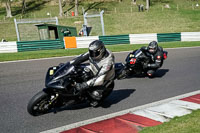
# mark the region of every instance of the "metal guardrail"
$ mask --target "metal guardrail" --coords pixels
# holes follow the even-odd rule
[[[139,34],[120,35],[104,36],[98,36],[80,37],[76,37],[76,44],[77,48],[88,48],[89,43],[90,43],[95,40],[99,40],[103,41],[105,45],[120,44],[147,44],[151,41],[165,42],[180,41],[200,41],[200,32],[183,32],[179,33],[159,33]],[[27,51],[45,50],[50,49],[63,49],[65,48],[64,41],[60,40],[41,40],[39,41],[22,41],[15,43],[17,42],[4,42],[0,43],[0,53],[20,52]],[[70,42],[69,45],[71,44]]]
[[[25,41],[17,42],[17,46],[18,52],[29,51],[43,50],[56,49],[63,49],[64,47],[64,42],[59,40],[42,40],[38,41]]]
[[[115,35],[111,36],[99,36],[99,40],[103,41],[105,45],[120,44],[130,44],[129,35]]]
[[[181,41],[181,33],[158,33],[157,36],[158,42],[168,42],[177,41]]]

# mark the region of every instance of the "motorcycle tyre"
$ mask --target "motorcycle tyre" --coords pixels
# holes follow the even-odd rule
[[[41,91],[39,92],[31,98],[31,99],[28,104],[27,109],[28,113],[32,115],[33,116],[37,116],[45,114],[49,112],[51,108],[49,108],[46,110],[41,111],[35,110],[34,111],[34,107],[38,104],[41,104],[41,102],[46,102],[50,100],[50,96],[46,93],[43,91]]]

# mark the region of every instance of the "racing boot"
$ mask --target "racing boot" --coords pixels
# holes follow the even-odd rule
[[[94,108],[99,106],[99,102],[97,101],[91,101],[90,104],[93,108],[94,106]]]
[[[147,74],[149,78],[153,78],[154,74],[155,74],[155,70],[149,70],[148,69]]]
[[[91,95],[92,99],[92,101],[90,103],[91,106],[94,107],[98,107],[101,99],[102,99],[103,95],[102,96],[103,90],[96,90],[94,91],[93,91]]]

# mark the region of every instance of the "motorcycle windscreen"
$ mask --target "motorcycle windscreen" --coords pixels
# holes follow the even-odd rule
[[[125,60],[127,63],[129,62],[131,58],[135,58],[136,56],[136,55],[140,54],[141,50],[137,49],[139,50],[132,51],[134,52],[129,53]]]
[[[47,71],[45,86],[49,88],[60,88],[58,89],[64,88],[63,83],[62,85],[60,81],[64,81],[63,80],[65,77],[66,76],[73,71],[74,67],[75,66],[73,66],[68,63],[61,66],[58,66],[49,68],[48,73]]]
[[[53,80],[54,78],[56,80],[66,76],[67,75],[74,70],[74,66],[72,65],[69,64],[71,63],[66,63],[66,64],[62,66],[57,70],[53,76]]]

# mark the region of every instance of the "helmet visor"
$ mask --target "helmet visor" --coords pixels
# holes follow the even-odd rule
[[[90,57],[94,58],[99,56],[100,54],[100,50],[89,50]]]
[[[152,53],[153,53],[157,50],[154,48],[149,48],[149,52]]]

